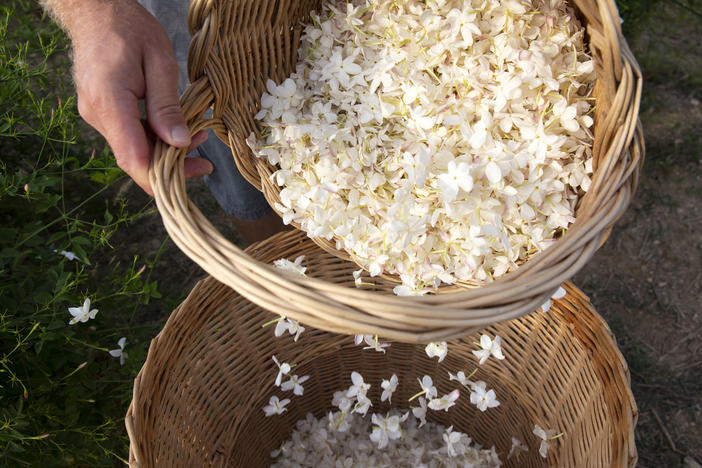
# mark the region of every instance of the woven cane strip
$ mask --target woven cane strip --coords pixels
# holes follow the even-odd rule
[[[307,328],[297,343],[287,336],[276,339],[271,326],[262,329],[262,324],[275,317],[211,278],[200,282],[167,322],[162,332],[152,342],[147,359],[134,384],[134,395],[126,419],[130,442],[130,466],[141,468],[163,466],[269,466],[268,453],[288,437],[296,421],[310,412],[319,418],[331,409],[332,392],[350,386],[350,373],[357,369],[372,386],[368,396],[374,401],[373,411],[384,413],[389,407],[379,402],[381,380],[397,373],[400,384],[392,399],[395,407],[408,407],[407,399],[417,390],[416,377],[431,375],[441,395],[455,389],[454,381],[449,385],[447,371],[473,371],[478,361],[472,353],[479,334],[451,341],[447,358],[441,365],[427,357],[421,345],[393,343],[385,355],[353,346],[352,338]],[[538,467],[547,466],[632,467],[637,462],[633,433],[638,412],[630,390],[628,370],[608,328],[581,292],[567,283],[568,295],[554,303],[549,314],[535,313],[490,327],[485,333],[501,335],[506,358],[503,362],[491,359],[479,367],[474,379],[486,381],[489,388],[494,388],[502,405],[483,413],[469,403],[467,392],[463,392],[456,407],[447,412],[430,412],[430,418],[470,434],[482,445],[495,446],[502,457],[509,451],[512,435],[528,443],[529,452],[507,462],[506,467]],[[297,375],[310,375],[303,397],[293,397],[288,413],[266,419],[261,409],[272,395],[285,396],[274,388],[275,366],[270,358],[272,354],[287,362],[295,362]],[[538,455],[538,440],[531,433],[535,423],[566,433],[553,446],[546,461]],[[267,243],[251,255],[265,254],[271,247]],[[271,240],[295,249],[290,239]],[[303,250],[313,257],[320,250],[311,246]],[[330,269],[333,257],[326,257],[328,264],[318,270]]]
[[[443,339],[528,313],[545,301],[558,285],[579,270],[605,241],[615,221],[624,213],[635,190],[644,156],[643,137],[638,117],[642,75],[621,33],[613,0],[578,0],[573,3],[587,29],[590,49],[596,60],[597,77],[594,154],[595,170],[589,191],[582,197],[576,211],[576,222],[549,249],[530,258],[515,271],[479,288],[449,286],[440,288],[439,294],[421,297],[393,297],[322,280],[285,275],[251,258],[222,237],[187,197],[182,166],[183,152],[158,142],[149,178],[166,227],[181,249],[213,276],[267,309],[325,329],[351,333],[376,333],[398,341],[415,342]],[[188,70],[193,84],[181,100],[193,132],[209,127],[231,146],[234,159],[244,177],[261,190],[272,205],[279,200],[279,189],[269,178],[275,169],[252,155],[244,140],[256,125],[253,118],[268,76],[279,82],[293,70],[302,19],[320,2],[296,1],[192,0],[188,24],[193,35]],[[350,259],[346,253],[336,250],[334,241],[313,239],[320,247],[342,259]],[[200,117],[212,107],[213,118],[205,121]]]

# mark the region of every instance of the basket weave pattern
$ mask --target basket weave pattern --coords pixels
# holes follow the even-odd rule
[[[441,288],[439,294],[421,297],[380,297],[372,291],[361,291],[339,284],[285,276],[250,257],[224,239],[187,197],[183,169],[185,152],[158,142],[149,177],[166,227],[178,246],[212,276],[272,311],[303,321],[312,313],[319,328],[359,333],[376,333],[395,340],[415,342],[458,336],[480,327],[528,313],[540,306],[557,287],[581,268],[607,238],[615,221],[623,214],[636,187],[644,156],[643,137],[638,115],[642,79],[640,70],[622,35],[614,0],[575,0],[571,2],[587,29],[587,43],[596,63],[594,169],[591,187],[576,207],[576,223],[547,250],[532,257],[517,269],[494,282],[473,289]],[[235,162],[246,179],[263,191],[271,205],[279,200],[279,188],[269,178],[275,169],[252,155],[244,140],[256,126],[254,117],[268,77],[280,83],[294,68],[301,31],[300,24],[320,2],[292,0],[192,0],[189,20],[192,39],[188,66],[192,85],[183,97],[182,104],[193,133],[208,127],[231,146]],[[343,259],[349,256],[336,250],[334,242],[314,238],[319,247]],[[213,119],[202,119],[202,115],[212,107]],[[272,296],[284,297],[286,301],[271,301]]]
[[[450,341],[448,357],[440,364],[426,356],[422,345],[393,343],[386,355],[354,346],[352,337],[307,328],[296,344],[289,335],[275,339],[272,326],[260,327],[274,316],[211,278],[200,282],[169,319],[161,333],[152,341],[147,360],[135,381],[133,398],[126,420],[130,441],[130,466],[139,468],[165,466],[267,466],[270,462],[269,453],[287,439],[296,421],[310,412],[319,418],[330,411],[333,392],[350,386],[350,373],[357,369],[372,386],[369,395],[375,405],[370,411],[387,412],[388,406],[379,402],[381,380],[397,373],[400,384],[392,400],[397,407],[408,407],[407,399],[418,390],[417,378],[430,374],[443,395],[459,385],[448,381],[447,372],[479,370],[473,380],[483,380],[496,392],[501,405],[483,413],[469,403],[466,390],[450,412],[429,411],[428,418],[467,433],[479,443],[496,447],[504,460],[514,435],[527,443],[530,451],[504,466],[536,467],[549,466],[588,467],[631,467],[637,462],[633,433],[638,413],[630,390],[628,369],[608,328],[581,292],[566,283],[567,295],[554,303],[549,314],[535,313],[491,327],[484,332],[502,336],[505,361],[490,359],[480,367],[471,351],[477,348],[478,334]],[[271,358],[273,354],[283,361],[297,363],[295,374],[310,375],[302,398],[282,393],[273,386],[277,369]],[[535,424],[566,433],[552,447],[547,461],[538,456],[538,439],[530,433]],[[284,415],[266,418],[262,410],[272,394],[293,399]],[[275,250],[275,246],[286,245],[284,234],[262,246],[260,252]]]

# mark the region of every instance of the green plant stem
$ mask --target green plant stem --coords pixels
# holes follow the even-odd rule
[[[29,240],[47,229],[55,224],[64,220],[69,216],[81,208],[90,201],[105,191],[110,187],[106,186],[100,189],[96,192],[91,195],[85,200],[75,207],[69,212],[64,214],[43,226],[43,227],[38,229],[17,243],[17,247],[21,246]]]

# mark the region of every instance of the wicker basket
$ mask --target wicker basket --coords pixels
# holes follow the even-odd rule
[[[447,372],[470,371],[478,365],[473,353],[480,335],[450,341],[448,357],[440,364],[426,356],[422,345],[393,343],[386,355],[354,346],[352,337],[307,328],[297,343],[289,336],[274,339],[273,326],[262,328],[262,324],[275,317],[210,277],[200,282],[169,319],[161,333],[152,342],[146,362],[135,380],[133,398],[126,419],[130,442],[130,467],[267,466],[270,462],[269,453],[287,439],[296,421],[310,412],[319,418],[331,409],[332,392],[350,386],[350,372],[357,369],[371,385],[372,411],[383,412],[389,408],[379,404],[380,381],[396,373],[400,384],[392,402],[403,406],[417,389],[416,378],[428,374],[438,383],[439,394],[447,393],[457,387],[448,383]],[[581,292],[566,283],[567,295],[554,303],[549,314],[535,313],[490,327],[485,333],[501,335],[506,359],[502,361],[491,359],[481,366],[473,380],[483,380],[495,390],[502,405],[482,413],[470,403],[465,392],[450,411],[429,411],[429,418],[467,433],[484,446],[495,446],[503,461],[514,435],[527,444],[530,451],[506,463],[506,467],[634,467],[637,458],[633,434],[638,412],[630,390],[629,372],[610,331]],[[285,361],[298,363],[295,374],[310,375],[301,398],[281,393],[273,384],[277,370],[271,358],[273,354]],[[531,432],[535,424],[566,433],[553,445],[546,461],[538,455],[539,440]],[[272,394],[293,399],[284,415],[266,418],[262,410]],[[271,244],[284,244],[286,239],[277,238],[257,250],[267,252]],[[320,268],[332,272],[332,264]]]
[[[303,321],[306,314],[314,313],[326,323],[315,323],[322,329],[340,329],[345,317],[345,331],[377,334],[416,343],[422,336],[447,334],[436,325],[449,323],[453,334],[534,311],[562,283],[583,266],[606,239],[615,221],[623,214],[634,192],[643,160],[643,139],[638,113],[641,90],[641,73],[621,33],[614,0],[575,0],[571,2],[587,29],[588,45],[596,63],[596,107],[593,154],[595,171],[590,189],[577,206],[575,224],[545,252],[533,256],[516,270],[491,283],[474,289],[441,288],[442,293],[419,298],[393,297],[378,298],[374,292],[360,291],[337,284],[284,276],[243,253],[220,235],[187,197],[183,168],[184,152],[158,142],[149,178],[166,227],[178,246],[208,272],[254,302],[266,302],[271,310]],[[293,71],[301,30],[300,23],[321,1],[279,0],[192,0],[189,21],[193,36],[188,63],[192,85],[183,97],[183,106],[193,133],[208,127],[231,146],[236,163],[244,176],[264,193],[271,204],[279,200],[278,188],[269,178],[275,169],[252,155],[244,140],[256,125],[254,118],[267,77],[279,82]],[[331,241],[314,239],[324,250],[344,258]],[[270,296],[286,297],[284,302],[271,303]],[[213,119],[201,118],[210,107],[213,111]]]

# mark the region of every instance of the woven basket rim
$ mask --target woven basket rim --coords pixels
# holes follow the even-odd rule
[[[600,125],[596,141],[603,156],[592,186],[587,196],[597,193],[599,204],[582,203],[574,224],[547,250],[535,255],[516,270],[478,288],[420,297],[390,297],[307,278],[290,276],[251,258],[224,238],[188,198],[183,171],[184,150],[173,148],[158,140],[149,175],[157,204],[167,230],[181,250],[212,275],[268,310],[300,320],[310,314],[328,323],[326,329],[378,334],[401,341],[416,342],[434,341],[462,334],[497,321],[506,320],[533,311],[546,301],[562,282],[573,276],[593,255],[609,234],[614,222],[622,216],[635,190],[644,155],[643,136],[638,116],[641,88],[641,72],[621,33],[614,0],[576,0],[575,5],[588,20],[587,28],[596,61],[607,66],[608,79],[598,76],[602,92],[614,101]],[[193,35],[189,59],[189,70],[193,83],[182,97],[182,104],[192,134],[209,127],[232,146],[236,162],[245,177],[262,189],[269,201],[271,196],[268,170],[260,163],[253,168],[243,166],[231,133],[225,125],[226,110],[222,105],[229,91],[222,82],[227,69],[213,57],[213,48],[220,48],[217,24],[221,21],[232,22],[235,1],[223,6],[212,0],[193,0],[188,21]],[[434,319],[457,317],[464,319],[449,327],[436,327]],[[203,120],[202,115],[212,106],[215,117]],[[278,294],[289,299],[284,302],[271,300]],[[362,318],[351,323],[344,318],[350,315]],[[314,239],[319,245],[329,251],[325,241]],[[428,321],[426,327],[420,324],[422,316]]]

